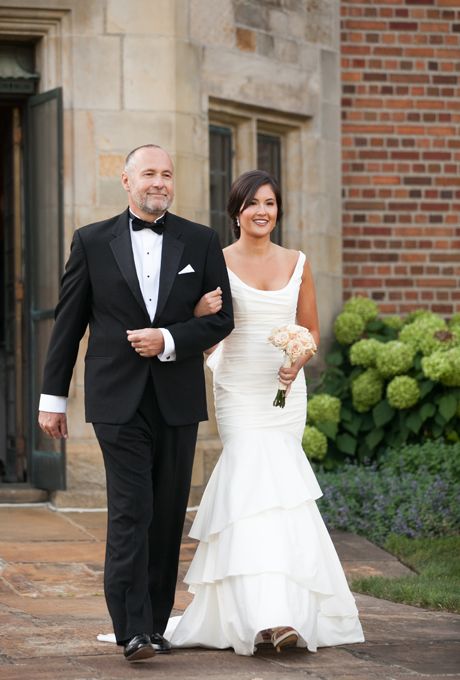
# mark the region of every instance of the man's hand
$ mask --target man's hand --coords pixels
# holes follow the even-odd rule
[[[68,438],[67,422],[66,413],[59,413],[43,411],[39,411],[38,423],[42,431],[49,436],[55,439]]]
[[[145,329],[131,330],[127,330],[127,338],[134,350],[142,357],[154,357],[160,354],[164,351],[164,340],[162,332],[160,330],[152,328],[143,328]]]

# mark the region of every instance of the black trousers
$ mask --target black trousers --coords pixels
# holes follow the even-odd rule
[[[174,601],[181,539],[190,486],[198,424],[176,427],[167,425],[160,414],[152,383],[149,379],[141,402],[133,418],[127,424],[117,425],[94,423],[94,429],[103,453],[107,481],[108,523],[104,581],[105,596],[118,645],[139,633],[164,633]]]

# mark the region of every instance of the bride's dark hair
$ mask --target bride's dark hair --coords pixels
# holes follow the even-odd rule
[[[282,216],[282,201],[280,189],[278,183],[269,173],[259,170],[252,170],[244,173],[237,178],[230,189],[227,205],[227,211],[232,221],[233,229],[236,239],[240,237],[241,232],[237,220],[240,212],[247,208],[250,203],[261,186],[268,184],[270,185],[275,195],[277,206],[277,219],[279,220]]]

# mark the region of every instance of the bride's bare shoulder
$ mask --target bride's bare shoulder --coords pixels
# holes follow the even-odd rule
[[[223,249],[224,258],[228,266],[231,262],[234,257],[234,248],[235,244],[231,244]]]
[[[299,251],[297,250],[289,249],[275,244],[277,249],[277,256],[284,262],[288,265],[292,265],[295,266],[299,257]]]

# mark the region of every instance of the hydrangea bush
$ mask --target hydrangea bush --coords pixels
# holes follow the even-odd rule
[[[395,376],[388,385],[386,393],[388,401],[391,407],[399,410],[408,409],[415,405],[420,400],[420,390],[417,381],[413,378],[404,375],[404,376]]]
[[[460,314],[455,315],[448,322],[432,311],[418,310],[405,317],[379,317],[376,302],[363,297],[355,297],[346,302],[334,325],[336,340],[326,358],[327,367],[309,403],[307,422],[326,437],[327,450],[322,459],[324,469],[332,469],[344,462],[362,462],[377,461],[389,448],[436,439],[451,443],[460,441]]]
[[[428,379],[442,383],[444,385],[454,387],[460,387],[460,346],[445,351],[441,350],[434,351],[430,356],[423,358],[421,363],[423,372]]]
[[[318,461],[323,460],[327,452],[327,437],[319,430],[313,426],[306,426],[304,430],[302,441],[302,445],[307,455],[311,460]]]
[[[415,352],[411,346],[396,340],[386,343],[382,343],[379,348],[376,354],[376,367],[379,373],[383,378],[387,378],[407,373],[412,366]]]
[[[308,403],[308,420],[314,424],[318,422],[323,422],[338,423],[340,420],[341,400],[336,397],[325,394],[318,394],[311,398]]]
[[[381,376],[377,370],[373,368],[369,368],[359,375],[353,380],[351,385],[352,399],[353,406],[357,412],[362,413],[366,412],[381,400],[382,396],[384,382]]]
[[[336,319],[334,325],[334,332],[339,343],[345,345],[349,345],[355,342],[359,338],[360,338],[365,328],[365,323],[361,316],[352,312],[342,312]]]
[[[382,343],[375,339],[369,338],[371,339],[363,339],[356,342],[351,346],[349,356],[351,364],[366,367],[375,367],[377,357],[377,353],[380,347],[384,346]]]

